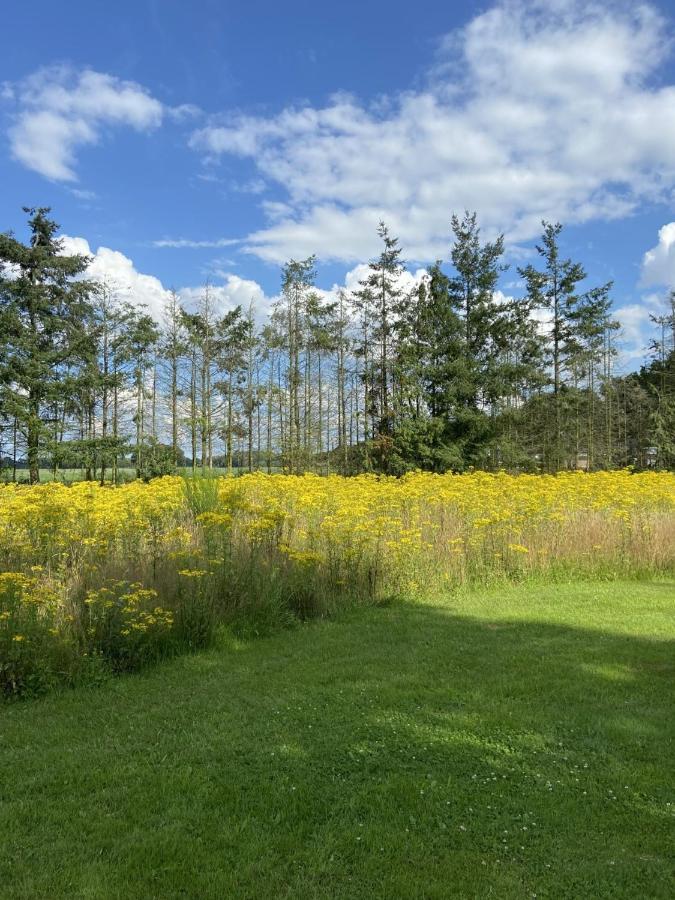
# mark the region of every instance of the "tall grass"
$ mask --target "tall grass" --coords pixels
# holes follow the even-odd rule
[[[301,618],[324,615],[350,604],[420,596],[462,585],[531,578],[613,577],[663,575],[675,568],[675,474],[617,472],[552,476],[464,475],[437,476],[419,473],[401,478],[250,475],[237,478],[167,478],[113,488],[91,485],[0,486],[0,694],[36,693],[56,683],[133,669],[161,656],[208,645],[221,623],[247,634],[259,634]]]

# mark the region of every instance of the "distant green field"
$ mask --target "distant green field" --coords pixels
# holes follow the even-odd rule
[[[5,900],[80,898],[239,900],[389,900],[463,898],[664,898],[675,897],[674,697],[675,582],[529,585],[356,611],[331,622],[316,622],[248,643],[223,636],[218,648],[170,661],[136,675],[0,709],[0,896]]]
[[[57,473],[57,481],[68,484],[85,479],[85,470],[78,468],[74,469],[60,469]],[[128,481],[135,479],[135,469],[130,466],[118,469],[120,481]],[[47,483],[54,480],[52,470],[41,468],[40,473],[40,482]],[[228,471],[226,467],[215,467],[207,472],[211,475],[225,475]],[[24,482],[28,480],[28,471],[20,468],[17,472],[17,481]],[[5,470],[0,473],[0,481],[11,481],[11,471]],[[189,476],[193,472],[190,467],[178,468],[178,474]],[[232,472],[237,475],[248,471],[247,467],[240,467],[234,466]],[[280,471],[279,467],[272,467],[273,472]],[[197,467],[198,476],[202,473],[201,467]]]

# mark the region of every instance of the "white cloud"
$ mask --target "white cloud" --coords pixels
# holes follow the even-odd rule
[[[169,292],[157,277],[138,272],[132,260],[121,252],[102,246],[94,252],[85,238],[63,235],[63,253],[84,255],[92,258],[85,276],[106,282],[119,299],[139,306],[143,305],[158,322],[162,321],[163,308]],[[614,310],[613,315],[621,323],[621,331],[617,339],[620,347],[617,371],[630,371],[645,358],[653,331],[650,315],[659,315],[667,310],[663,296],[652,293],[644,295],[639,303],[626,304]],[[278,296],[269,296],[257,281],[243,278],[230,272],[218,271],[218,281],[208,284],[215,315],[221,315],[239,305],[245,311],[253,304],[256,320],[260,326],[264,323]],[[342,283],[336,283],[326,289],[317,286],[316,291],[327,302],[336,301],[340,290],[345,290],[348,294],[359,289],[359,283],[367,278],[370,270],[367,264],[360,263],[346,272]],[[183,287],[177,291],[181,302],[188,309],[197,309],[205,289],[204,285]],[[408,293],[427,276],[426,269],[402,272],[397,287]],[[537,317],[543,327],[550,324],[549,315],[541,310]],[[513,298],[497,290],[495,298],[498,302],[505,302]]]
[[[236,193],[259,195],[265,192],[267,186],[264,180],[260,178],[255,178],[242,182],[234,181],[230,183],[230,190]]]
[[[93,279],[106,282],[120,300],[139,306],[143,305],[157,321],[161,321],[164,307],[169,291],[156,276],[138,272],[132,260],[121,252],[105,247],[100,247],[94,252],[85,238],[62,235],[63,253],[68,254],[78,254],[92,257],[85,276]],[[269,311],[272,301],[256,281],[242,278],[232,273],[223,272],[218,274],[223,283],[210,283],[209,288],[216,315],[220,315],[240,304],[245,311],[252,302],[260,319]],[[202,285],[184,287],[178,290],[181,303],[188,308],[196,309],[206,287]]]
[[[365,263],[360,263],[347,271],[341,284],[334,283],[330,289],[316,287],[315,291],[328,303],[338,301],[339,291],[344,291],[348,296],[360,289],[361,283],[365,281],[371,273],[369,265]],[[427,270],[420,268],[413,272],[404,270],[396,280],[394,286],[404,294],[410,294],[428,275]]]
[[[293,214],[293,209],[289,204],[278,201],[262,201],[261,206],[269,222],[283,220],[288,216]]]
[[[216,248],[230,246],[241,242],[237,239],[227,239],[225,238],[210,240],[174,239],[167,238],[163,239],[152,241],[154,247],[161,248],[172,248],[176,249],[191,248]]]
[[[635,350],[637,354],[643,355],[646,349],[647,342],[646,333],[650,324],[649,316],[651,311],[648,305],[637,303],[625,305],[616,309],[613,314],[621,324],[621,334],[622,342],[628,347]]]
[[[240,305],[245,312],[247,310],[252,302],[257,318],[263,319],[269,311],[272,299],[266,296],[262,287],[255,280],[245,279],[231,273],[222,273],[224,284],[210,284],[209,289],[211,298],[217,315],[222,315]],[[183,288],[179,292],[182,301],[188,308],[196,308],[204,294],[205,286]]]
[[[197,105],[186,103],[173,107],[167,107],[165,111],[168,113],[169,117],[175,121],[180,122],[197,118],[202,115],[202,110]]]
[[[613,315],[621,324],[620,336],[622,345],[620,358],[625,370],[633,368],[649,354],[649,342],[655,337],[656,328],[651,318],[670,313],[670,306],[667,296],[667,291],[642,294],[638,302],[625,304],[613,310]],[[658,243],[644,254],[642,262],[640,283],[644,287],[654,287],[675,289],[675,221],[660,227],[658,234]]]
[[[425,88],[390,97],[370,106],[350,96],[334,96],[325,107],[291,107],[272,117],[241,116],[213,122],[192,134],[191,145],[210,159],[225,154],[253,158],[262,177],[283,187],[290,212],[268,204],[269,225],[248,236],[247,249],[264,259],[275,261],[317,253],[323,259],[357,260],[377,252],[376,223],[382,216],[401,239],[408,259],[428,260],[447,255],[450,212],[476,208],[488,236],[503,229],[512,243],[538,235],[542,217],[576,223],[627,216],[641,200],[665,197],[675,184],[675,86],[652,84],[668,51],[668,28],[653,7],[616,2],[601,4],[570,0],[504,0],[447,38]]]
[[[139,131],[147,131],[158,127],[162,122],[164,107],[140,85],[87,69],[78,74],[65,66],[40,70],[15,87],[19,110],[15,121],[9,132],[12,155],[21,163],[50,179],[58,181],[76,181],[75,152],[78,147],[98,143],[104,126],[127,126]]]
[[[86,189],[70,188],[70,192],[78,199],[84,201],[91,201],[97,199],[97,194],[93,191]]]
[[[61,253],[64,255],[77,255],[93,257],[94,255],[87,240],[80,237],[62,234],[58,236],[61,243]]]
[[[642,263],[641,282],[644,286],[663,285],[675,288],[675,221],[662,226],[658,234],[659,239],[657,245],[645,253]]]
[[[641,296],[640,302],[627,304],[613,310],[612,315],[620,323],[621,327],[618,337],[619,353],[617,370],[623,372],[634,370],[649,354],[650,341],[655,337],[656,329],[650,317],[662,315],[668,311],[664,297],[659,294],[651,293]]]
[[[148,311],[155,319],[160,320],[168,292],[157,277],[138,272],[132,260],[121,252],[103,246],[94,252],[85,238],[62,235],[63,252],[67,254],[78,254],[92,257],[85,276],[98,281],[105,281],[121,300],[139,306],[146,306]]]

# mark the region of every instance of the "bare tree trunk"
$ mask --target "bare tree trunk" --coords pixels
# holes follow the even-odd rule
[[[40,478],[39,469],[39,443],[40,431],[39,400],[32,391],[29,395],[29,412],[27,432],[27,454],[29,469],[29,478],[31,484],[39,483]]]
[[[303,449],[304,467],[312,468],[312,427],[311,404],[311,352],[309,343],[305,351],[304,380],[303,390],[304,398],[303,423]]]
[[[177,467],[178,459],[178,412],[177,408],[178,380],[178,362],[177,357],[173,355],[171,361],[171,395],[170,399],[171,405],[172,433],[172,457],[173,465]]]
[[[323,394],[322,367],[321,350],[319,349],[317,353],[318,399],[318,449],[319,465],[323,451]],[[327,446],[327,453],[331,449]]]
[[[292,386],[293,404],[293,427],[294,433],[292,437],[293,451],[293,458],[292,471],[299,473],[301,468],[299,457],[301,428],[299,396],[301,379],[300,372],[300,340],[299,317],[300,291],[296,286],[295,291],[293,322],[294,339],[293,344]]]
[[[157,442],[157,406],[156,402],[157,394],[157,356],[155,351],[153,363],[152,403],[151,404],[151,430],[153,442]]]
[[[102,363],[102,397],[101,414],[102,420],[101,429],[102,445],[100,479],[100,485],[104,486],[106,473],[107,455],[108,451],[106,445],[108,430],[108,388],[109,366],[109,341],[107,317],[106,311],[104,310],[103,324]]]
[[[136,432],[136,477],[140,478],[142,474],[142,443],[144,435],[144,395],[143,374],[144,370],[141,357],[139,357],[136,362],[137,366],[136,371],[137,381],[136,385],[137,391]]]
[[[12,482],[16,484],[17,476],[17,454],[18,432],[18,424],[17,417],[14,415],[13,422],[13,454],[12,477]]]
[[[191,465],[193,478],[196,474],[197,464],[197,386],[196,384],[197,374],[196,346],[192,348],[191,364],[190,393],[190,421],[191,443],[191,450],[192,460]]]
[[[330,475],[330,460],[331,446],[330,439],[331,435],[330,420],[331,413],[330,404],[330,386],[329,384],[326,395],[326,474]]]
[[[261,450],[262,446],[261,442],[262,434],[261,430],[262,402],[260,379],[260,370],[259,359],[256,362],[256,422],[257,445],[256,458],[256,471],[260,470],[261,460]]]
[[[252,308],[250,305],[248,316],[249,329],[248,342],[247,375],[247,462],[248,472],[251,473],[253,469],[252,461],[253,449],[253,423],[254,401],[253,370],[253,355],[254,351],[253,332],[253,313]]]
[[[280,436],[280,441],[282,452],[285,451],[286,445],[286,441],[288,441],[288,433],[290,426],[284,421],[283,396],[281,366],[281,357],[278,362],[278,386],[279,408]],[[289,422],[291,418],[290,411],[289,411]],[[291,458],[291,467],[292,465],[292,456]]]
[[[119,419],[118,382],[118,378],[117,357],[113,358],[113,408],[112,429],[115,448],[113,452],[112,463],[112,479],[114,484],[117,485],[119,476],[118,473],[118,457],[117,446]]]
[[[226,436],[226,445],[227,467],[228,475],[232,475],[233,471],[233,412],[232,389],[232,375],[231,372],[228,378],[227,393],[227,413]]]
[[[52,478],[55,483],[57,479],[58,465],[58,456],[57,452],[59,433],[58,428],[59,422],[58,403],[54,403],[54,424],[53,433],[54,451],[52,457]]]
[[[207,407],[208,395],[207,390],[205,362],[202,358],[201,375],[201,411],[200,426],[201,448],[201,462],[202,474],[206,474],[208,458],[208,414]]]
[[[273,392],[274,384],[273,380],[274,372],[274,357],[272,352],[270,352],[268,379],[267,417],[267,472],[271,475],[272,465],[272,418]]]

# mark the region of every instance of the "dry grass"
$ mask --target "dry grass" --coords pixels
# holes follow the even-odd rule
[[[675,569],[675,474],[615,472],[542,476],[412,474],[401,479],[261,475],[188,481],[176,477],[106,489],[91,484],[0,487],[0,683],[10,695],[41,690],[56,680],[76,680],[90,670],[134,668],[159,655],[208,644],[219,622],[228,622],[240,631],[261,634],[295,618],[323,615],[351,604],[442,593],[460,586],[539,578],[660,576]]]

